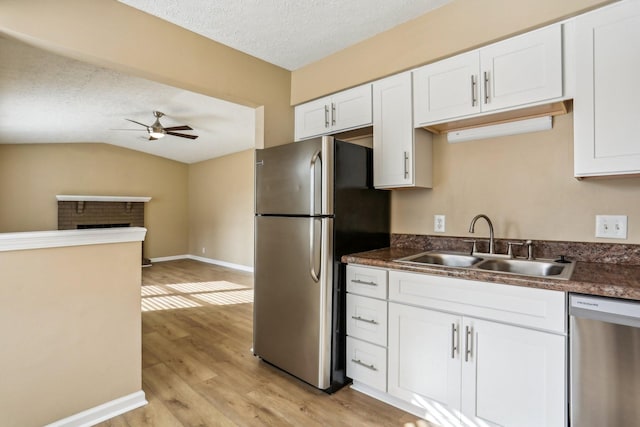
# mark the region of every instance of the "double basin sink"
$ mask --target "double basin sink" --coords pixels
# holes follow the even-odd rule
[[[503,255],[487,254],[475,254],[471,255],[462,253],[438,251],[430,251],[394,260],[417,265],[433,265],[471,269],[526,276],[568,280],[572,274],[575,263],[567,261],[559,262],[552,260],[542,259],[530,260],[509,258]]]

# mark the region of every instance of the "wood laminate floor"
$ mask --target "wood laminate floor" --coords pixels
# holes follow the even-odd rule
[[[252,355],[252,275],[191,260],[180,260],[155,264],[143,270],[143,307],[142,318],[143,368],[142,373],[143,389],[150,404],[99,424],[104,427],[225,426],[386,426],[423,427],[429,424],[409,414],[345,387],[332,395],[327,395],[259,360]]]

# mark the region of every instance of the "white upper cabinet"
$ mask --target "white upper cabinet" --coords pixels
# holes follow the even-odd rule
[[[446,119],[468,115],[480,112],[478,79],[479,75],[479,51],[472,51],[418,69],[413,72],[414,94],[414,112],[416,119],[416,124],[440,121]]]
[[[430,188],[432,177],[431,169],[432,157],[431,134],[421,129],[414,129],[412,123],[412,84],[410,72],[405,72],[377,81],[373,83],[373,142],[374,164],[374,187],[379,188],[422,187]]]
[[[371,83],[340,92],[320,99],[296,106],[295,111],[295,141],[317,136],[324,135],[371,125],[372,121],[372,102]]]
[[[520,108],[563,98],[563,63],[562,24],[557,24],[552,26],[511,38],[480,49],[459,55],[422,67],[414,71],[414,125],[418,127],[474,115]]]
[[[640,174],[640,1],[623,1],[576,18],[576,92],[574,102],[574,174],[578,177],[631,174]]]

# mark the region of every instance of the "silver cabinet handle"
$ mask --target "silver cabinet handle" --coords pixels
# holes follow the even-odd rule
[[[472,107],[475,107],[477,104],[477,82],[476,77],[475,75],[471,75],[471,89]]]
[[[488,104],[489,100],[489,73],[490,72],[486,71],[483,73],[484,77],[484,104]]]
[[[325,120],[325,128],[328,128],[330,123],[329,120],[329,109],[328,105],[326,105],[324,106]]]
[[[375,282],[359,280],[360,279],[352,279],[351,282],[353,283],[366,285],[371,286],[377,286],[379,285]]]
[[[359,316],[352,316],[352,320],[353,319],[357,321],[360,321],[371,324],[376,325],[377,325],[380,323],[375,320],[363,318]]]
[[[331,120],[331,124],[334,125],[336,124],[336,106],[334,102],[332,102],[331,105],[331,115],[332,119]]]
[[[409,175],[408,166],[409,155],[407,151],[404,151],[403,155],[404,155],[403,161],[404,163],[404,178],[407,179]]]
[[[372,364],[370,365],[365,363],[358,359],[351,359],[352,362],[362,366],[373,371],[377,371],[378,369]]]
[[[451,326],[452,328],[451,335],[452,339],[451,348],[451,358],[453,359],[455,358],[455,354],[458,349],[457,342],[458,344],[457,335],[458,329],[456,324],[452,322]]]
[[[465,330],[465,362],[468,362],[470,357],[472,356],[472,330],[473,329],[466,325]]]

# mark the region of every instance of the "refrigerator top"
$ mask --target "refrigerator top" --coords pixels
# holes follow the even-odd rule
[[[255,183],[255,209],[256,215],[310,216],[333,216],[333,164],[334,142],[333,137],[324,137],[263,149],[256,150]]]

